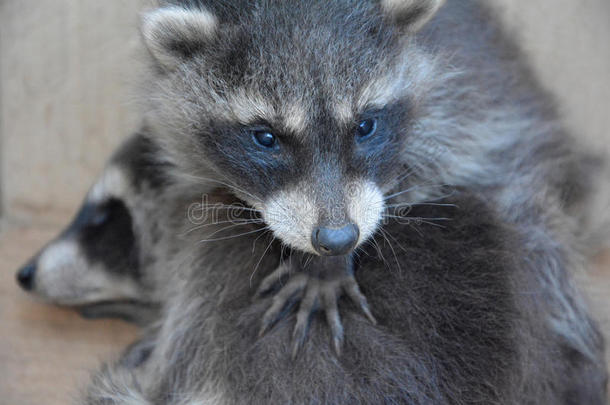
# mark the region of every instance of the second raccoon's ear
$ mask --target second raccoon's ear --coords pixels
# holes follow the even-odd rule
[[[436,13],[445,2],[445,0],[381,0],[381,5],[385,13],[392,18],[395,22],[404,27],[410,32],[416,32],[426,24]]]
[[[213,37],[219,24],[216,18],[212,13],[202,9],[185,9],[177,7],[167,7],[158,9],[145,14],[142,19],[141,30],[147,48],[164,70],[173,70],[182,62],[188,59],[192,54],[205,47]]]

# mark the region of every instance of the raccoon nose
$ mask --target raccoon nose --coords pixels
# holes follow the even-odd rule
[[[17,274],[17,280],[20,285],[23,289],[27,291],[31,291],[33,287],[34,281],[34,277],[36,270],[36,266],[33,262],[23,267]]]
[[[349,224],[341,228],[336,229],[325,227],[319,227],[314,230],[312,234],[312,243],[314,248],[320,255],[327,256],[335,256],[344,255],[348,253],[353,249],[357,242],[359,237],[359,228],[354,224]]]

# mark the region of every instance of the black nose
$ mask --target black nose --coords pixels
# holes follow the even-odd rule
[[[348,253],[353,249],[357,242],[359,237],[359,228],[354,224],[349,224],[339,229],[335,229],[324,227],[319,227],[313,231],[312,238],[312,243],[316,251],[320,254],[326,256],[333,256],[344,255]]]
[[[34,283],[34,277],[36,270],[36,266],[33,262],[23,267],[17,274],[17,280],[20,285],[24,290],[28,291],[32,290]]]

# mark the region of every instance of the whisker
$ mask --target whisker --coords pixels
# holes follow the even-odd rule
[[[405,247],[401,244],[399,242],[389,231],[385,230],[384,233],[388,236],[400,247],[403,252],[408,253],[408,252]]]
[[[436,218],[416,217],[402,216],[404,217],[397,216],[396,219],[405,219],[409,220],[408,222],[412,224],[414,223],[418,224],[422,224],[422,223],[430,225],[445,228],[447,227],[441,225],[437,223],[431,222],[434,221],[453,221],[453,219],[451,218],[442,218],[444,217]]]
[[[254,276],[264,257],[271,247],[274,242],[276,238],[274,237],[273,237],[264,251],[257,263],[251,275],[249,280],[250,284],[250,288],[252,288],[252,281]]]
[[[403,203],[387,205],[386,204],[386,208],[397,208],[411,206],[426,206],[445,207],[449,207],[458,208],[458,206],[454,204],[448,204],[438,203],[428,202],[410,203],[406,202],[408,203]]]
[[[389,246],[392,251],[393,254],[399,271],[401,273],[402,271],[398,257],[389,239],[387,238],[386,233],[382,228],[379,228],[381,234],[388,243]]]
[[[371,256],[366,250],[361,247],[363,246],[360,246],[356,248],[355,251],[358,251],[363,254],[367,256],[367,257],[371,257]],[[366,240],[363,244],[363,245],[365,244],[374,248],[373,244],[369,241],[371,240]],[[359,259],[362,256],[358,256]]]
[[[227,210],[231,209],[243,211],[255,212],[259,213],[263,211],[256,209],[248,207],[235,205],[227,205],[219,203],[217,204],[209,204],[201,207],[201,208],[206,210],[219,209],[223,209]]]
[[[429,221],[450,221],[453,219],[451,218],[447,218],[443,217],[433,218],[419,217],[403,216],[386,214],[382,214],[382,217],[388,218],[399,219],[411,220],[419,222],[426,220]]]
[[[374,244],[374,246],[379,256],[387,267],[388,265],[388,264],[382,252],[381,248],[378,243],[374,236],[372,237],[372,241]]]
[[[430,185],[422,184],[418,184],[420,185],[415,185],[408,188],[399,192],[393,194],[385,197],[382,201],[386,201],[392,198],[402,195],[411,191],[423,188],[440,188],[449,186],[446,184]]]
[[[313,259],[313,255],[310,254],[306,259],[306,260],[303,266],[303,269],[306,269],[309,265]]]
[[[401,175],[393,181],[397,182],[395,183],[399,183],[402,181],[406,180],[406,179],[414,174],[415,174],[415,168],[410,168],[405,174]]]
[[[256,246],[256,244],[259,239],[264,236],[269,232],[271,232],[272,231],[268,228],[266,228],[264,233],[260,234],[253,242],[252,254],[254,254]]]
[[[239,234],[220,238],[199,240],[201,241],[198,242],[202,243],[219,241],[226,240],[243,236],[263,231],[263,230],[267,230],[267,228],[261,228],[259,229]]]
[[[412,221],[408,221],[407,224],[411,229],[415,230],[420,237],[423,237],[423,234],[419,228],[413,225]]]
[[[216,225],[227,224],[229,223],[237,225],[259,224],[264,223],[262,220],[231,220],[227,221],[215,222],[207,223],[203,224],[190,229],[179,235],[185,236],[197,230],[199,230],[209,226]],[[227,227],[223,229],[228,229]]]
[[[436,223],[425,221],[417,221],[421,224],[425,224],[436,227],[444,229],[448,228],[447,227]]]

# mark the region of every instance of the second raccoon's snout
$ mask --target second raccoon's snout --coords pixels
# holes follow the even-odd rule
[[[352,223],[337,229],[325,227],[317,227],[312,233],[312,245],[318,253],[324,256],[336,256],[348,254],[356,245],[359,239],[360,234],[358,226]]]
[[[19,284],[24,290],[29,291],[33,289],[34,282],[34,278],[36,271],[36,263],[29,263],[19,270],[16,276],[17,280]]]

